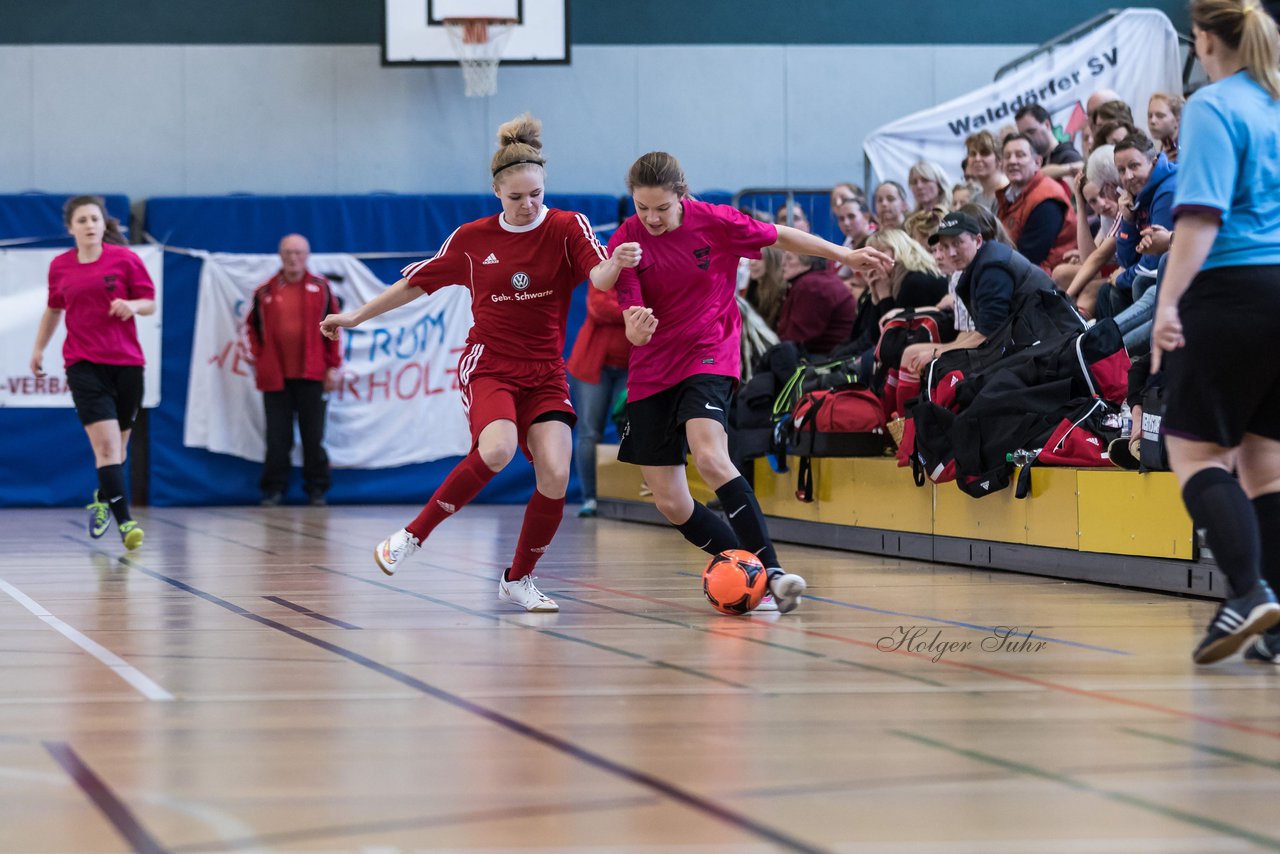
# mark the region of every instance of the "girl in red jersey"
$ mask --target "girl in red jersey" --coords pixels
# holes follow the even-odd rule
[[[472,500],[487,482],[522,449],[535,467],[536,487],[526,511],[513,563],[500,580],[498,598],[533,611],[558,611],[558,605],[535,587],[532,574],[535,564],[548,547],[562,519],[572,452],[572,428],[576,417],[570,401],[562,352],[572,290],[586,278],[604,291],[613,286],[621,269],[639,260],[636,246],[620,246],[611,260],[583,214],[544,207],[545,162],[541,155],[540,123],[527,114],[499,128],[500,145],[491,162],[493,190],[502,203],[503,213],[465,224],[453,232],[434,258],[406,267],[402,279],[356,311],[328,316],[321,324],[322,333],[335,339],[340,327],[350,327],[454,283],[466,284],[472,292],[473,325],[457,370],[473,438],[473,451],[450,473],[418,517],[375,547],[375,560],[384,573],[393,574],[438,524]]]
[[[114,516],[125,547],[130,550],[140,547],[144,533],[131,516],[125,492],[123,468],[131,430],[143,399],[144,356],[138,339],[134,317],[155,313],[154,286],[141,260],[128,247],[115,219],[107,217],[105,202],[97,196],[77,196],[64,205],[64,220],[77,246],[50,262],[48,303],[39,325],[30,366],[34,376],[44,377],[43,353],[59,323],[66,318],[66,336],[63,349],[66,377],[78,415],[86,431],[94,453],[99,485],[90,504],[90,536],[97,539],[106,533]]]
[[[766,247],[825,257],[860,271],[889,271],[893,260],[874,249],[847,249],[795,228],[758,222],[728,206],[708,204],[689,198],[685,175],[677,160],[666,152],[649,152],[634,163],[627,178],[637,213],[621,224],[609,243],[618,252],[635,242],[641,251],[638,267],[622,270],[616,285],[632,350],[628,375],[628,424],[619,451],[619,460],[640,465],[660,511],[692,544],[711,554],[741,547],[756,553],[768,571],[771,597],[760,608],[787,612],[797,606],[805,579],[781,569],[752,488],[730,461],[727,439],[727,414],[740,371],[740,315],[735,302],[736,269],[741,258],[759,258]],[[730,524],[691,497],[684,469],[687,450],[704,481],[716,491]]]

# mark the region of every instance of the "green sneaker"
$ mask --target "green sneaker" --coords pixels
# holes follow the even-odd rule
[[[92,502],[85,507],[90,511],[89,522],[89,534],[94,539],[101,538],[109,529],[112,517],[109,507],[105,502],[99,500],[98,491],[94,490]]]
[[[119,526],[119,530],[121,534],[123,542],[127,550],[131,551],[139,548],[142,543],[144,535],[143,531],[136,521],[130,520]]]

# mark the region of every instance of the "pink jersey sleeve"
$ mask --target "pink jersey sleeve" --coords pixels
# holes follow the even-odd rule
[[[609,259],[608,255],[596,236],[587,217],[583,214],[575,212],[566,212],[568,216],[566,247],[569,259],[575,271],[584,279],[588,278],[591,271],[599,264]]]
[[[65,310],[66,306],[65,298],[61,291],[61,276],[57,269],[59,265],[59,261],[56,257],[51,263],[48,275],[48,290],[47,307],[55,309]]]
[[[632,306],[643,305],[643,301],[639,279],[635,268],[623,268],[620,273],[614,289],[620,309],[624,310]],[[619,245],[629,240],[628,220],[617,229],[611,237],[608,245],[610,253]]]
[[[772,224],[760,222],[727,205],[714,205],[709,209],[720,225],[725,244],[722,249],[746,258],[757,259],[761,257],[761,249],[777,243],[777,228]]]
[[[466,240],[460,240],[461,227],[451,234],[434,257],[408,266],[401,271],[403,276],[412,285],[420,288],[429,294],[448,286],[456,284],[470,286],[472,282],[471,260],[461,245]]]
[[[128,280],[126,290],[129,299],[138,299],[155,300],[155,287],[141,258],[131,250],[126,250],[127,254],[125,261],[128,272]]]

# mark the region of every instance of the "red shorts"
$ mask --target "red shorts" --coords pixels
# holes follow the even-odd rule
[[[576,422],[576,414],[571,402],[564,361],[522,361],[506,359],[487,353],[484,344],[470,344],[464,351],[458,365],[458,376],[471,431],[473,451],[477,446],[480,434],[486,426],[498,420],[510,420],[516,424],[519,444],[526,457],[531,458],[527,445],[528,430],[535,421],[551,412],[566,413],[571,428]]]

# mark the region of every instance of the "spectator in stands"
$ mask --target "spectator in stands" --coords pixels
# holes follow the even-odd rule
[[[1114,317],[1137,300],[1147,288],[1154,284],[1160,257],[1169,249],[1169,236],[1173,228],[1173,201],[1176,188],[1176,169],[1145,135],[1136,133],[1115,146],[1114,155],[1122,186],[1119,207],[1121,222],[1116,238],[1117,259],[1125,269],[1116,275],[1111,285],[1104,285],[1100,291],[1095,314],[1098,318]]]
[[[1029,137],[1019,134],[1007,139],[1002,150],[1004,167],[1011,184],[1000,197],[999,216],[1022,255],[1048,272],[1063,261],[1068,252],[1076,249],[1075,240],[1076,218],[1061,182],[1049,178],[1040,170],[1040,157]]]
[[[1108,145],[1114,145],[1127,138],[1138,131],[1131,123],[1123,122],[1106,122],[1098,127],[1094,137],[1097,146]]]
[[[1280,42],[1276,24],[1254,0],[1191,0],[1190,9],[1195,51],[1212,83],[1196,92],[1184,108],[1176,206],[1177,235],[1161,289],[1154,333],[1153,374],[1165,360],[1167,406],[1163,421],[1169,458],[1195,529],[1200,530],[1226,580],[1226,596],[1192,658],[1199,665],[1223,660],[1261,634],[1245,651],[1246,660],[1280,665],[1280,607],[1271,586],[1280,584],[1280,361],[1275,358],[1276,319],[1280,314]]]
[[[866,194],[862,187],[850,182],[843,182],[835,185],[832,189],[830,195],[830,207],[834,217],[838,208],[845,202],[851,199],[860,202],[865,210],[867,199]]]
[[[848,339],[853,328],[857,312],[857,305],[849,288],[830,270],[816,269],[812,257],[785,250],[782,262],[782,274],[788,286],[779,312],[776,330],[781,341],[793,341],[810,353],[827,354]]]
[[[954,185],[951,190],[950,209],[955,210],[977,200],[982,194],[983,187],[974,180],[966,180],[965,182]]]
[[[904,310],[934,307],[947,296],[948,278],[941,272],[933,256],[900,229],[885,229],[873,233],[867,240],[867,245],[880,251],[894,260],[893,268],[886,272],[874,272],[867,275],[870,285],[866,296],[859,304],[859,314],[848,344],[841,348],[841,352],[859,358],[859,376],[871,376],[882,324],[887,318]]]
[[[1009,181],[1002,169],[1000,147],[996,138],[990,131],[984,130],[970,135],[965,141],[968,165],[968,176],[980,184],[983,190],[979,196],[970,200],[986,206],[995,214],[998,210],[998,196],[1008,187]]]
[[[1031,104],[1023,107],[1016,113],[1016,120],[1019,131],[1030,139],[1043,164],[1041,170],[1047,176],[1054,179],[1066,179],[1080,172],[1083,167],[1083,159],[1070,141],[1060,141],[1055,133],[1051,117],[1047,110],[1039,104]]]
[[[776,331],[778,318],[783,299],[786,294],[786,282],[782,272],[782,251],[772,247],[764,247],[761,252],[761,259],[749,259],[749,283],[746,289],[745,298],[751,306],[764,320],[768,326]]]
[[[1091,317],[1094,311],[1098,290],[1105,282],[1105,276],[1115,269],[1116,234],[1119,228],[1119,207],[1120,177],[1115,165],[1113,146],[1103,145],[1094,150],[1088,160],[1085,173],[1077,177],[1075,188],[1077,209],[1081,211],[1091,209],[1098,215],[1099,227],[1096,236],[1089,230],[1086,217],[1078,217],[1077,238],[1082,260],[1065,289],[1082,313]],[[1054,280],[1061,286],[1057,269]]]
[[[1157,142],[1170,162],[1176,163],[1178,156],[1178,136],[1181,111],[1186,100],[1179,95],[1164,93],[1154,93],[1149,100],[1148,111],[1148,128],[1152,139]]]
[[[931,253],[915,240],[910,238],[901,230],[893,229],[874,233],[868,240],[867,245],[881,251],[894,260],[894,265],[888,273],[878,275],[880,288],[878,309],[881,317],[896,309],[912,309],[935,306],[947,293],[947,278],[941,271]]]
[[[962,333],[950,344],[920,344],[907,347],[901,362],[902,370],[915,377],[940,353],[955,349],[971,349],[978,346],[1004,323],[1013,309],[1016,295],[1054,287],[1052,279],[1042,270],[1016,251],[1001,243],[983,239],[979,222],[967,213],[954,212],[944,218],[938,230],[930,239],[940,244],[949,268],[963,270],[956,288],[956,298],[966,306],[972,318],[974,330]]]
[[[913,212],[904,223],[903,230],[923,248],[927,247],[928,238],[937,228],[942,219],[949,211],[944,207],[939,205],[931,208]]]
[[[952,183],[941,166],[933,161],[921,160],[911,167],[908,177],[908,184],[915,201],[915,212],[940,206],[947,210],[948,200],[948,191]]]
[[[865,202],[849,197],[833,210],[839,228],[844,237],[843,245],[852,249],[861,240],[874,231],[874,227],[865,208]],[[853,276],[854,270],[844,265],[839,265],[836,272],[841,279],[847,281]]]
[[[1097,111],[1103,104],[1111,102],[1123,102],[1119,93],[1114,90],[1105,88],[1097,90],[1091,94],[1086,103],[1086,115],[1091,123],[1094,116]]]
[[[894,181],[885,181],[877,186],[874,195],[874,212],[878,226],[882,228],[902,228],[909,210],[906,191],[901,185]]]
[[[627,367],[631,346],[625,335],[625,326],[615,293],[590,286],[587,290],[587,316],[581,328],[566,366],[578,419],[574,448],[574,458],[582,490],[582,504],[578,512],[578,517],[591,518],[597,514],[596,452],[614,405],[626,389]]]
[[[774,218],[774,222],[786,225],[806,233],[811,233],[811,224],[802,206],[798,203],[792,203],[789,210],[786,204],[780,206]]]
[[[337,386],[341,355],[338,339],[327,340],[318,329],[327,315],[339,313],[339,304],[326,279],[308,271],[310,245],[300,233],[283,236],[278,246],[282,269],[255,291],[245,327],[254,359],[256,387],[263,393],[266,422],[266,455],[259,484],[263,506],[278,506],[289,484],[295,418],[303,450],[303,485],[311,505],[322,506],[331,483],[329,460],[323,444],[328,392]]]
[[[1115,99],[1100,104],[1095,111],[1089,114],[1090,125],[1095,131],[1104,125],[1113,122],[1134,126],[1135,124],[1131,109],[1127,103],[1119,99]]]

